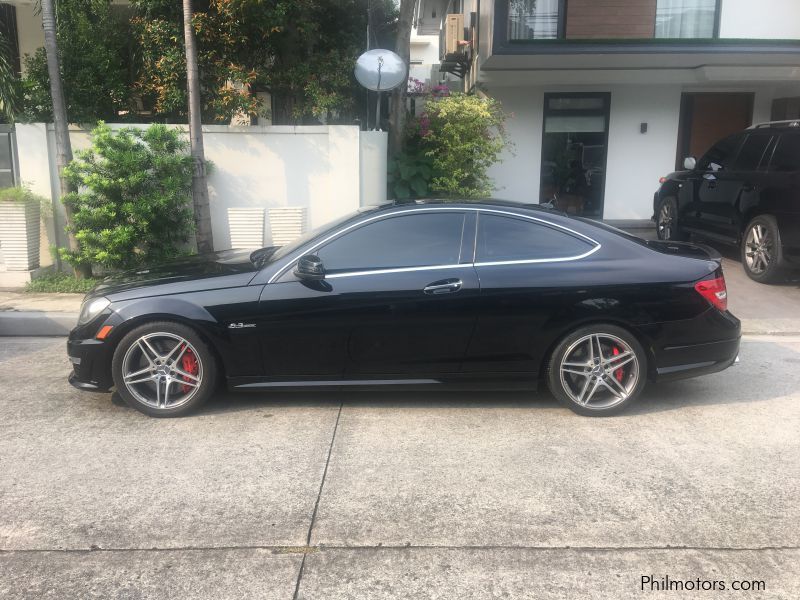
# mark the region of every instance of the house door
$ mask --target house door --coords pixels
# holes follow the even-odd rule
[[[676,159],[676,169],[681,170],[685,156],[693,156],[699,160],[714,144],[726,137],[750,126],[752,120],[753,104],[753,93],[684,93],[682,97],[679,129],[678,152]]]
[[[567,94],[544,94],[544,121],[539,203],[552,203],[555,207],[568,213],[593,218],[602,218],[606,170],[610,93],[571,93]]]

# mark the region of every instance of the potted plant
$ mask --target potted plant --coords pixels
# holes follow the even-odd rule
[[[43,199],[24,187],[12,187],[0,189],[0,254],[7,271],[29,271],[39,267],[40,253],[40,227],[41,205]]]

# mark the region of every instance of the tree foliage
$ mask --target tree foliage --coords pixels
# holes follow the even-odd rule
[[[494,188],[492,180],[488,174],[489,167],[499,161],[501,152],[508,147],[504,126],[506,116],[497,100],[466,94],[450,94],[446,88],[436,87],[426,96],[424,112],[407,125],[403,151],[390,161],[388,172],[389,195],[399,200],[429,197],[460,198],[477,198],[490,196]]]
[[[146,129],[126,128],[115,131],[102,122],[92,132],[92,147],[79,153],[65,170],[66,176],[79,191],[66,195],[62,200],[72,208],[74,217],[72,229],[81,246],[79,251],[59,250],[63,259],[74,265],[101,265],[107,268],[131,268],[145,261],[157,262],[180,254],[192,231],[191,196],[192,159],[187,152],[187,143],[180,131],[163,125],[153,125]]]
[[[421,145],[425,155],[431,159],[433,170],[430,186],[432,192],[445,197],[474,198],[490,196],[494,188],[493,183],[488,174],[489,167],[499,161],[501,152],[507,144],[504,128],[505,116],[499,102],[492,98],[458,93],[440,97],[433,97],[426,103],[420,126]]]
[[[128,42],[129,33],[128,14],[123,7],[112,7],[109,0],[60,0],[55,5],[60,63],[69,119],[73,122],[94,122],[98,120],[118,120],[119,112],[131,109],[133,104],[130,92],[131,72],[131,48]],[[45,48],[39,48],[31,55],[25,57],[25,77],[22,81],[23,105],[21,118],[30,121],[53,121],[52,106]]]
[[[355,58],[364,50],[368,0],[208,0],[196,3],[194,23],[198,43],[203,102],[204,121],[228,122],[238,114],[256,115],[268,112],[271,107],[262,106],[253,91],[268,91],[273,99],[273,123],[301,123],[322,120],[329,122],[350,120],[360,91],[352,75]],[[136,86],[156,114],[168,119],[183,120],[185,113],[185,74],[179,10],[173,3],[163,0],[134,0],[138,16],[133,21],[138,46],[141,50],[141,66]],[[373,4],[383,6],[381,27],[385,31],[394,21],[396,13],[392,0],[372,0]]]
[[[12,121],[19,109],[19,99],[20,93],[19,84],[14,67],[10,59],[11,54],[9,42],[4,31],[0,30],[0,123],[5,120]]]

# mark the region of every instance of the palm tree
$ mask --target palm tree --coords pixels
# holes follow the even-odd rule
[[[10,45],[3,31],[0,29],[0,115],[3,115],[8,122],[13,121],[19,107],[19,91],[17,75],[13,66],[10,60]]]
[[[194,167],[192,179],[192,189],[197,247],[199,254],[213,252],[213,242],[204,153],[201,119],[200,86],[196,43],[192,19],[193,14],[191,0],[183,0],[184,31],[187,73],[189,129],[191,153],[194,163]]]
[[[46,54],[53,110],[56,153],[56,163],[60,186],[60,194],[63,199],[72,189],[64,174],[64,168],[73,158],[68,128],[68,120],[65,97],[61,75],[60,64],[57,42],[57,33],[55,13],[53,0],[41,0],[40,6],[44,35],[44,45]],[[65,205],[67,225],[68,246],[70,250],[77,251],[80,246],[69,226],[72,222],[72,211],[70,207]],[[76,277],[83,278],[91,275],[91,265],[84,265],[75,268]]]

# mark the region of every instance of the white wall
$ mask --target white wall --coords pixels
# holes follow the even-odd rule
[[[44,39],[41,16],[35,13],[33,3],[13,3],[16,7],[17,25],[19,46],[22,66],[24,71],[24,56],[32,54],[40,47],[44,45]]]
[[[725,38],[789,39],[800,39],[800,0],[794,0],[723,0],[720,18],[720,37]]]
[[[673,170],[676,150],[681,90],[680,86],[613,86],[602,88],[551,88],[537,87],[492,89],[490,94],[501,101],[506,112],[513,115],[507,122],[507,131],[514,146],[511,151],[505,153],[503,162],[493,167],[490,172],[497,185],[495,197],[522,202],[538,202],[539,192],[543,118],[542,114],[544,93],[564,91],[605,91],[611,93],[608,153],[604,214],[604,219],[648,219],[652,213],[652,198],[660,177]],[[648,132],[641,135],[639,126],[643,122],[648,123]]]
[[[266,244],[270,242],[268,214],[270,208],[290,206],[307,207],[308,227],[316,227],[355,210],[361,205],[385,202],[386,142],[377,138],[386,134],[362,134],[356,126],[269,126],[249,127],[203,126],[206,158],[214,164],[208,181],[215,249],[230,248],[227,209],[233,207],[263,207],[267,209]],[[41,124],[18,124],[16,128],[21,180],[40,195],[57,197],[57,175],[54,159],[54,136],[52,127]],[[87,131],[72,127],[70,135],[74,151],[90,147],[90,137]],[[65,237],[59,227],[50,227],[43,245],[45,258],[48,245],[65,245]],[[64,226],[63,206],[57,201],[56,223]],[[111,125],[118,129],[124,125]]]

